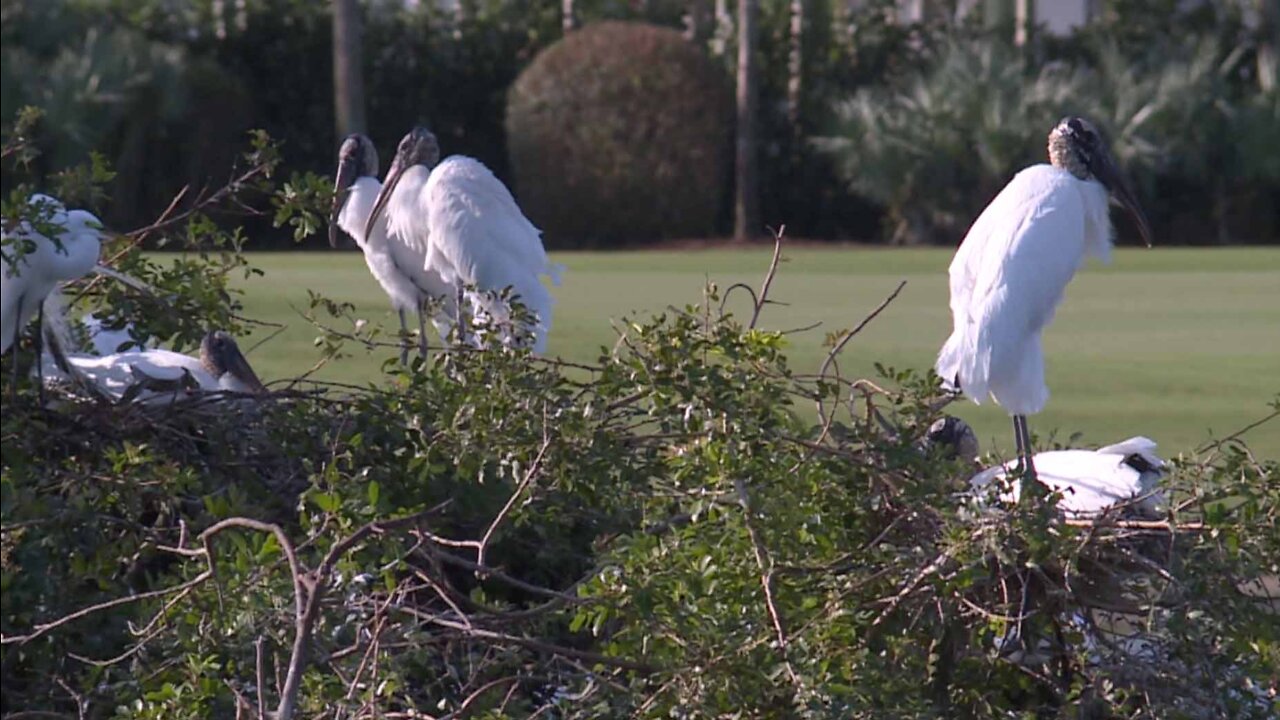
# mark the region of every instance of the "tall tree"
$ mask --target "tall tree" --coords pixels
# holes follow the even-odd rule
[[[737,99],[735,171],[735,209],[734,238],[742,241],[755,236],[760,232],[756,140],[756,113],[758,86],[756,59],[758,0],[738,0],[739,27],[736,101]]]
[[[1026,45],[1033,12],[1030,0],[1015,0],[1014,17],[1015,15],[1014,40],[1015,46],[1022,47]]]
[[[562,14],[562,32],[566,34],[575,29],[577,25],[576,13],[574,0],[561,0]]]
[[[1280,54],[1277,50],[1277,45],[1280,38],[1280,7],[1272,0],[1253,0],[1258,14],[1258,45],[1256,57],[1257,73],[1260,89],[1270,92],[1280,80],[1277,75],[1280,70]]]
[[[788,83],[787,87],[788,111],[788,118],[793,135],[797,137],[801,136],[802,107],[804,88],[804,58],[805,46],[804,39],[808,18],[809,0],[790,0],[791,19],[790,26],[790,42],[788,62]]]
[[[358,0],[333,0],[333,52],[335,115],[338,137],[344,137],[351,133],[366,131],[364,88],[362,69],[362,39],[363,31]]]

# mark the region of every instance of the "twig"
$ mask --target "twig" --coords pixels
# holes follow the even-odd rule
[[[453,719],[464,717],[472,703],[476,701],[479,697],[488,691],[507,683],[514,683],[518,684],[521,679],[517,676],[510,676],[490,681],[481,686],[467,696],[456,710],[446,715],[440,717],[438,720],[455,720]]]
[[[1201,454],[1211,449],[1217,448],[1226,443],[1241,436],[1249,431],[1266,423],[1280,416],[1280,409],[1277,409],[1264,417],[1221,439],[1209,443],[1196,450],[1196,454]]]
[[[762,284],[748,328],[755,329],[764,305],[768,303],[768,295],[781,259],[782,243],[786,225],[782,225],[774,233],[775,242],[773,255],[765,277]]]
[[[945,551],[937,556],[931,563],[924,567],[901,588],[898,593],[888,599],[888,604],[872,623],[870,627],[876,627],[890,615],[907,596],[911,594],[926,577],[941,568],[943,563],[951,556]]]
[[[659,667],[648,663],[567,647],[529,638],[522,637],[462,624],[414,608],[392,605],[395,609],[424,621],[457,631],[467,636],[516,644],[529,649],[578,659],[642,673],[653,673],[659,671]]]
[[[498,526],[506,516],[540,469],[543,458],[550,444],[550,439],[544,436],[542,444],[533,462],[523,478],[519,483],[504,506],[490,524],[481,539],[477,552],[477,564],[485,566],[485,553],[490,539]]]
[[[858,334],[887,307],[899,294],[908,282],[904,279],[885,299],[853,328],[845,332],[829,351],[818,373],[820,379],[826,379],[829,370],[836,358],[851,339]],[[834,413],[829,415],[826,411],[821,392],[817,397],[817,409],[820,417],[823,421],[823,430],[820,438],[825,438],[834,419]]]
[[[257,692],[257,710],[258,720],[266,720],[266,691],[264,675],[264,655],[263,648],[265,637],[259,636],[255,641],[255,661]]]
[[[775,602],[775,588],[773,563],[766,546],[752,519],[752,511],[745,481],[739,478],[733,481],[744,515],[744,524],[753,547],[755,560],[760,571],[760,579],[763,590],[767,611],[773,626],[778,644],[778,650],[792,682],[798,685],[799,679],[788,658],[788,647],[783,618]]]
[[[206,571],[192,580],[177,586],[110,600],[83,608],[48,623],[36,625],[34,631],[26,635],[10,636],[0,636],[0,645],[24,644],[41,636],[49,631],[76,620],[104,610],[144,600],[180,592],[203,582],[212,576],[211,572]]]
[[[1108,520],[1104,518],[1064,518],[1063,523],[1068,526],[1090,528],[1097,526],[1113,527],[1119,529],[1150,530],[1160,530],[1173,533],[1178,531],[1199,532],[1209,528],[1202,522],[1189,522],[1180,524],[1168,521],[1126,520]]]

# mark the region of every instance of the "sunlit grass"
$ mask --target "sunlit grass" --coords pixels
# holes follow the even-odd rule
[[[1266,402],[1280,391],[1280,249],[1159,249],[1120,251],[1110,268],[1091,265],[1076,277],[1045,339],[1051,400],[1045,412],[1032,419],[1032,432],[1064,441],[1078,431],[1083,444],[1104,444],[1142,433],[1156,440],[1167,455],[1193,450],[1213,437],[1229,434],[1267,413]],[[796,371],[815,371],[824,355],[824,336],[857,322],[905,279],[908,284],[898,298],[846,348],[840,364],[845,375],[874,376],[874,363],[926,371],[949,330],[946,271],[950,250],[904,250],[839,247],[789,249],[770,296],[783,304],[766,309],[763,326],[781,330],[821,323],[819,328],[792,336],[790,358]],[[553,254],[570,269],[555,294],[558,300],[549,353],[588,362],[617,339],[612,322],[698,301],[707,280],[723,288],[740,281],[757,287],[772,250],[765,244],[738,249]],[[242,284],[249,316],[288,325],[287,329],[252,352],[251,359],[264,380],[296,376],[319,358],[311,342],[319,333],[296,312],[306,308],[308,287],[335,300],[355,303],[360,316],[394,330],[396,317],[357,253],[258,253],[250,260],[267,274]],[[964,402],[951,407],[974,425],[985,445],[1008,451],[1012,434],[1003,410]],[[386,350],[370,356],[362,352],[324,369],[319,377],[352,382],[377,382],[381,362],[395,353]],[[1264,457],[1280,457],[1280,422],[1252,431],[1245,439]],[[748,295],[735,292],[729,307],[740,315],[748,310]]]

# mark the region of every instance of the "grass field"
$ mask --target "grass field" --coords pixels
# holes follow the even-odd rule
[[[1111,267],[1091,265],[1076,277],[1045,339],[1051,402],[1030,424],[1042,440],[1054,431],[1061,440],[1080,431],[1082,444],[1105,444],[1138,434],[1150,435],[1170,457],[1237,430],[1268,413],[1267,401],[1280,392],[1280,248],[1119,250]],[[800,371],[816,370],[823,357],[823,336],[858,322],[903,280],[908,282],[900,297],[846,348],[841,365],[845,374],[873,377],[873,363],[927,370],[949,330],[946,271],[951,251],[848,248],[790,248],[770,296],[789,305],[766,309],[764,327],[783,330],[822,322],[820,328],[792,337],[791,362]],[[745,249],[554,254],[569,269],[558,297],[549,353],[571,359],[592,360],[617,337],[609,321],[697,301],[708,278],[723,287],[740,280],[758,286],[772,247],[760,244]],[[254,254],[250,261],[267,273],[242,285],[250,317],[288,324],[288,328],[249,356],[265,381],[298,375],[317,359],[312,340],[319,334],[293,308],[306,309],[308,288],[357,306],[360,316],[394,329],[396,317],[357,253]],[[985,446],[1008,451],[1013,436],[1006,416],[1000,409],[966,402],[950,407],[973,424]],[[361,355],[327,367],[319,377],[348,381],[374,380],[386,355]],[[1280,458],[1280,421],[1273,421],[1244,436],[1261,457]],[[745,312],[748,298],[740,292],[731,306]]]

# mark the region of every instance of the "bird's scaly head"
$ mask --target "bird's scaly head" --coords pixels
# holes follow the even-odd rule
[[[424,127],[416,126],[402,138],[366,225],[366,237],[370,236],[376,224],[404,171],[415,165],[422,165],[430,169],[439,163],[440,151],[436,136]]]
[[[367,136],[358,133],[347,136],[340,147],[338,159],[338,168],[336,173],[329,227],[329,237],[331,246],[338,247],[338,233],[337,220],[344,204],[350,187],[360,177],[377,177],[379,163],[376,147]]]
[[[1070,116],[1063,118],[1048,135],[1048,154],[1052,165],[1066,170],[1081,180],[1096,180],[1109,190],[1112,194],[1132,215],[1146,245],[1151,247],[1151,231],[1146,217],[1124,178],[1120,174],[1101,135],[1090,122],[1080,117]]]
[[[974,460],[979,455],[979,447],[976,435],[972,429],[965,421],[953,416],[945,416],[932,424],[926,433],[925,440],[928,447],[941,448],[948,457],[957,457],[967,460]]]
[[[266,393],[267,391],[239,349],[237,343],[227,332],[219,331],[209,331],[202,341],[200,355],[201,365],[216,379],[221,379],[225,374],[230,373],[254,393]]]

